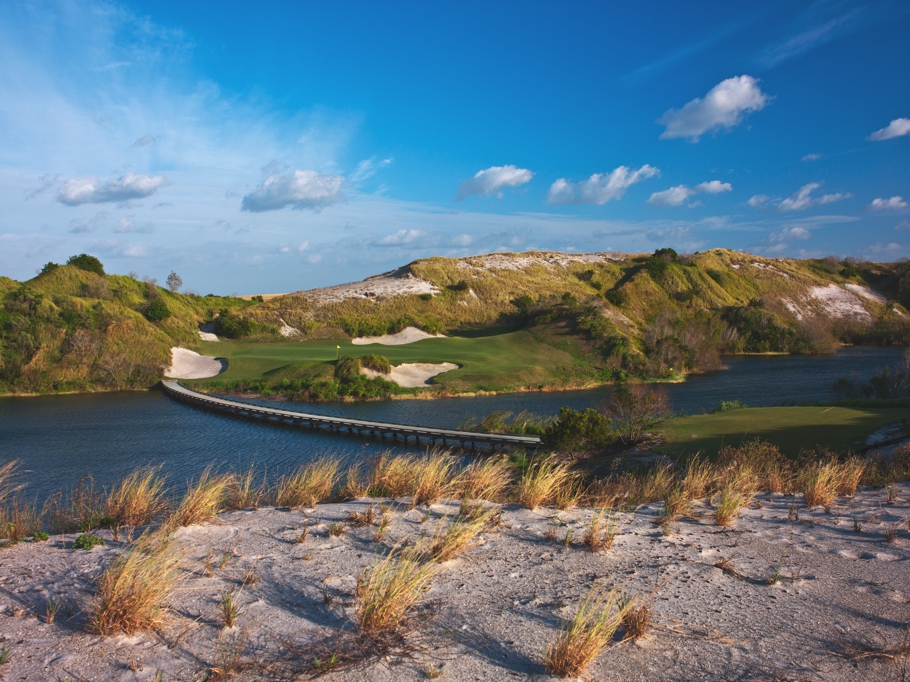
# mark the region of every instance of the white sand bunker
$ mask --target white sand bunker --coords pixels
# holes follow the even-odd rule
[[[207,356],[203,356],[193,351],[182,348],[175,347],[171,349],[172,355],[172,362],[165,372],[165,376],[169,378],[195,379],[213,377],[226,370],[226,361]]]
[[[406,363],[396,366],[392,366],[390,374],[383,374],[375,370],[367,368],[362,369],[362,373],[371,378],[380,377],[394,382],[403,387],[410,388],[417,388],[430,385],[430,380],[434,377],[446,372],[459,368],[458,364],[446,362],[437,364],[431,363]]]
[[[201,326],[197,333],[202,341],[207,341],[217,342],[220,340],[214,332],[215,323],[209,323]]]
[[[403,345],[430,338],[447,338],[441,334],[433,335],[414,327],[407,327],[403,330],[395,334],[389,334],[373,337],[364,337],[352,339],[352,345],[367,345],[371,344],[390,345]]]

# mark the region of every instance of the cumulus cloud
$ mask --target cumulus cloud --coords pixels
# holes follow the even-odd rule
[[[471,178],[460,182],[457,198],[460,201],[471,195],[491,196],[497,194],[501,197],[503,188],[515,187],[525,184],[531,180],[534,174],[530,170],[519,168],[513,165],[494,167],[479,171]]]
[[[866,138],[869,141],[881,141],[910,134],[910,118],[899,118],[891,121],[888,126],[874,132]]]
[[[660,192],[652,193],[648,201],[649,204],[656,206],[679,206],[686,202],[690,197],[699,193],[717,194],[723,192],[732,190],[732,185],[729,183],[723,183],[717,180],[705,182],[699,184],[694,187],[689,187],[685,185],[679,185]]]
[[[760,207],[765,205],[772,199],[768,196],[763,194],[752,196],[747,202],[748,205],[754,208]]]
[[[146,134],[135,141],[132,146],[138,148],[151,145],[155,145],[159,141],[160,137],[151,135],[152,134]]]
[[[821,183],[810,183],[805,185],[798,191],[790,197],[781,201],[777,205],[777,210],[784,212],[804,210],[813,206],[831,203],[852,197],[851,193],[840,193],[828,194],[816,197],[813,194],[815,190],[821,188]]]
[[[122,202],[147,197],[153,194],[161,187],[166,185],[168,180],[163,176],[151,176],[132,173],[128,173],[118,178],[113,178],[103,182],[93,176],[88,176],[73,178],[67,181],[57,190],[57,201],[70,206],[92,203]]]
[[[743,75],[724,80],[709,91],[704,98],[695,98],[679,110],[673,109],[669,110],[656,122],[667,127],[659,138],[666,139],[685,137],[696,143],[700,136],[706,132],[737,126],[749,113],[763,109],[770,99],[758,86],[758,80],[748,75]]]
[[[608,174],[593,174],[586,180],[579,183],[570,183],[562,177],[551,185],[546,198],[547,203],[552,205],[567,204],[582,204],[586,203],[601,205],[613,199],[620,199],[627,188],[634,184],[652,177],[660,173],[659,169],[646,164],[635,171],[625,166],[620,166]]]
[[[345,179],[341,176],[325,174],[312,170],[296,170],[290,175],[271,174],[262,183],[251,192],[243,197],[240,210],[255,212],[276,210],[289,206],[297,210],[310,209],[316,211],[344,200],[344,196],[341,189]]]
[[[774,243],[780,243],[801,240],[805,240],[810,238],[811,234],[808,230],[802,227],[797,226],[793,227],[785,228],[777,232],[771,233],[769,236],[770,241]]]
[[[903,200],[902,196],[895,196],[887,199],[881,198],[877,198],[872,201],[867,208],[867,209],[871,211],[894,210],[907,208],[908,204]]]
[[[149,233],[153,232],[153,225],[149,222],[140,222],[134,221],[132,216],[123,217],[117,222],[113,228],[114,233]]]

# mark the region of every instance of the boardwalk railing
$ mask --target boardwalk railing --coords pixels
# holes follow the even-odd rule
[[[517,446],[535,448],[540,445],[540,439],[535,437],[485,433],[369,421],[270,408],[214,397],[191,390],[174,381],[164,381],[163,387],[168,396],[199,406],[244,416],[332,432],[378,438],[384,440],[389,438],[397,442],[400,438],[406,443],[422,443],[447,446],[454,445],[473,450],[483,447],[496,450]]]

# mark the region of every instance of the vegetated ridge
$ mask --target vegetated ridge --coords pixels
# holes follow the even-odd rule
[[[719,368],[722,353],[808,353],[829,351],[841,343],[907,345],[910,337],[910,262],[872,263],[830,258],[809,260],[769,259],[723,249],[683,256],[662,248],[653,254],[500,253],[458,259],[433,257],[357,283],[253,300],[177,294],[133,278],[98,274],[72,265],[56,267],[23,284],[1,277],[0,392],[38,392],[135,388],[153,385],[168,364],[171,345],[213,350],[197,336],[199,325],[212,322],[219,337],[256,345],[280,342],[298,344],[395,333],[411,325],[429,332],[495,340],[495,336],[518,332],[527,352],[526,369],[495,381],[473,377],[470,366],[435,381],[447,395],[474,391],[573,388],[632,379],[676,379],[687,373]],[[222,344],[230,365],[221,388],[250,389],[244,379],[256,379],[252,388],[271,388],[308,399],[336,399],[341,396],[370,397],[424,389],[402,389],[381,379],[337,378],[331,362],[289,362],[278,372],[241,377],[232,372],[228,344]],[[322,381],[328,391],[309,396],[300,387]],[[159,320],[150,308],[160,299],[169,314]],[[357,386],[345,394],[345,380]]]

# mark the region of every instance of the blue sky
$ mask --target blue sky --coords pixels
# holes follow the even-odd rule
[[[883,261],[910,256],[910,113],[909,4],[903,1],[718,3],[579,3],[175,3],[156,2],[6,2],[0,11],[0,273],[25,280],[46,262],[85,251],[99,256],[110,271],[163,278],[174,269],[196,293],[282,292],[359,279],[429,255],[460,256],[499,250],[648,251],[667,245],[686,252],[724,246],[767,256],[805,257],[835,254]]]

